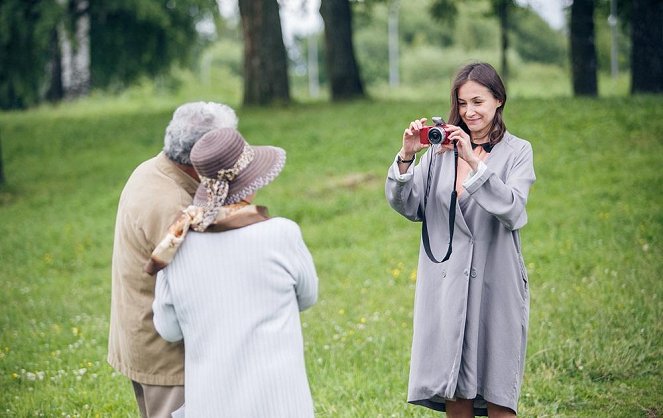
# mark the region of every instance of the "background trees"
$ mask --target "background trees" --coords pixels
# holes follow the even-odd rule
[[[189,63],[200,49],[201,34],[196,30],[196,24],[218,12],[215,0],[181,0],[165,2],[158,0],[118,0],[111,2],[80,0],[3,0],[0,4],[0,60],[3,64],[0,68],[0,108],[24,108],[38,103],[44,99],[57,100],[86,93],[89,87],[116,88],[129,85],[142,76],[152,77],[167,72],[173,63]]]
[[[632,93],[660,92],[663,87],[663,13],[661,0],[635,0],[618,3],[619,25],[613,25],[619,59],[611,59],[611,33],[606,22],[610,3],[616,0],[570,0],[570,32],[549,27],[538,15],[526,7],[527,1],[501,0],[363,0],[321,0],[320,11],[327,29],[321,42],[316,36],[294,37],[282,45],[281,8],[311,0],[242,0],[235,19],[221,20],[216,0],[117,0],[109,3],[86,0],[2,0],[0,8],[0,109],[25,108],[46,100],[57,101],[86,94],[91,89],[115,92],[140,82],[176,88],[178,84],[162,82],[182,80],[182,71],[189,73],[185,82],[220,82],[209,74],[224,72],[223,84],[240,83],[246,105],[288,101],[314,78],[327,88],[332,101],[395,90],[417,92],[418,86],[447,80],[458,66],[472,59],[486,60],[499,68],[504,78],[529,82],[532,90],[549,77],[565,78],[566,87],[552,91],[546,85],[545,94],[598,95],[599,80],[625,84]],[[623,76],[607,78],[607,62],[618,63]],[[398,13],[389,15],[389,6],[399,3]],[[398,76],[398,83],[389,83],[389,74]],[[320,72],[308,72],[319,64]],[[397,49],[398,61],[393,60]]]
[[[201,49],[201,35],[196,29],[196,24],[205,19],[209,19],[218,12],[214,0],[180,0],[167,2],[156,0],[117,0],[112,2],[91,1],[89,10],[91,21],[90,29],[92,80],[94,87],[121,87],[133,82],[142,76],[154,77],[167,71],[173,63],[189,63]]]
[[[325,40],[327,71],[330,82],[331,93],[334,100],[341,100],[364,96],[364,89],[356,59],[353,42],[352,11],[348,0],[321,0],[320,12],[325,24]]]
[[[40,101],[43,90],[43,85],[47,75],[45,69],[49,59],[48,51],[54,41],[53,32],[58,23],[62,18],[64,11],[54,2],[34,0],[3,0],[0,4],[0,64],[0,108],[21,108],[33,105]]]
[[[597,78],[597,62],[595,45],[594,22],[594,0],[574,0],[571,9],[570,33],[571,49],[571,59],[573,90],[575,95],[596,96],[598,93]]]
[[[632,0],[631,23],[632,50],[631,61],[631,92],[636,93],[663,93],[663,1],[657,0]]]
[[[287,67],[287,58],[280,21],[278,0],[239,0],[239,7],[242,23],[242,32],[244,40],[244,105],[264,105],[276,102],[286,103],[290,101],[289,85]]]
[[[504,79],[508,81],[509,75],[507,52],[509,47],[509,20],[510,11],[514,6],[512,0],[492,0],[492,4],[494,12],[498,18],[500,23],[500,32],[501,70],[501,74]]]
[[[2,139],[0,136],[0,186],[4,185],[5,183],[4,167],[2,155]]]
[[[84,96],[89,92],[91,80],[90,45],[90,27],[89,4],[88,0],[57,0],[57,4],[61,6],[64,13],[61,20],[51,32],[51,41],[49,47],[50,59],[48,65],[46,98],[51,101],[57,101],[65,98],[74,98]]]

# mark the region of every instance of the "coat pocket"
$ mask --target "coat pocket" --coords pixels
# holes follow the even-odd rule
[[[522,280],[526,289],[528,286],[528,275],[527,271],[522,254],[518,253],[518,261]]]

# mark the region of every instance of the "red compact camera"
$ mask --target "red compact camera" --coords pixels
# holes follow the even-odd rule
[[[436,117],[431,117],[434,124],[433,126],[425,126],[419,131],[420,143],[423,144],[447,144],[451,142],[448,138],[445,128],[446,124],[442,117]]]

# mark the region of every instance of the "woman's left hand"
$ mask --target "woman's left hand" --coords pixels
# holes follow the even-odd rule
[[[474,153],[471,144],[470,136],[458,126],[448,124],[444,127],[448,137],[451,141],[451,143],[441,145],[446,149],[453,150],[453,142],[457,142],[458,156],[469,164],[473,170],[477,169],[480,160]]]

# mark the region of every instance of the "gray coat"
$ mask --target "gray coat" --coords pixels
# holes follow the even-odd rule
[[[485,162],[487,169],[458,198],[452,254],[448,261],[437,265],[429,260],[421,243],[414,308],[414,326],[408,396],[408,402],[439,410],[445,410],[445,400],[454,398],[475,399],[475,414],[486,413],[486,401],[516,410],[524,369],[529,311],[528,279],[521,251],[519,231],[527,222],[526,205],[529,190],[535,179],[531,144],[506,132],[502,141],[495,146]],[[396,211],[412,221],[422,221],[423,201],[431,156],[433,155],[431,183],[426,213],[432,252],[440,260],[447,251],[449,236],[448,216],[450,196],[453,185],[454,152],[437,153],[431,148],[422,157],[418,165],[401,177],[396,162],[390,168],[385,188],[387,200]]]

